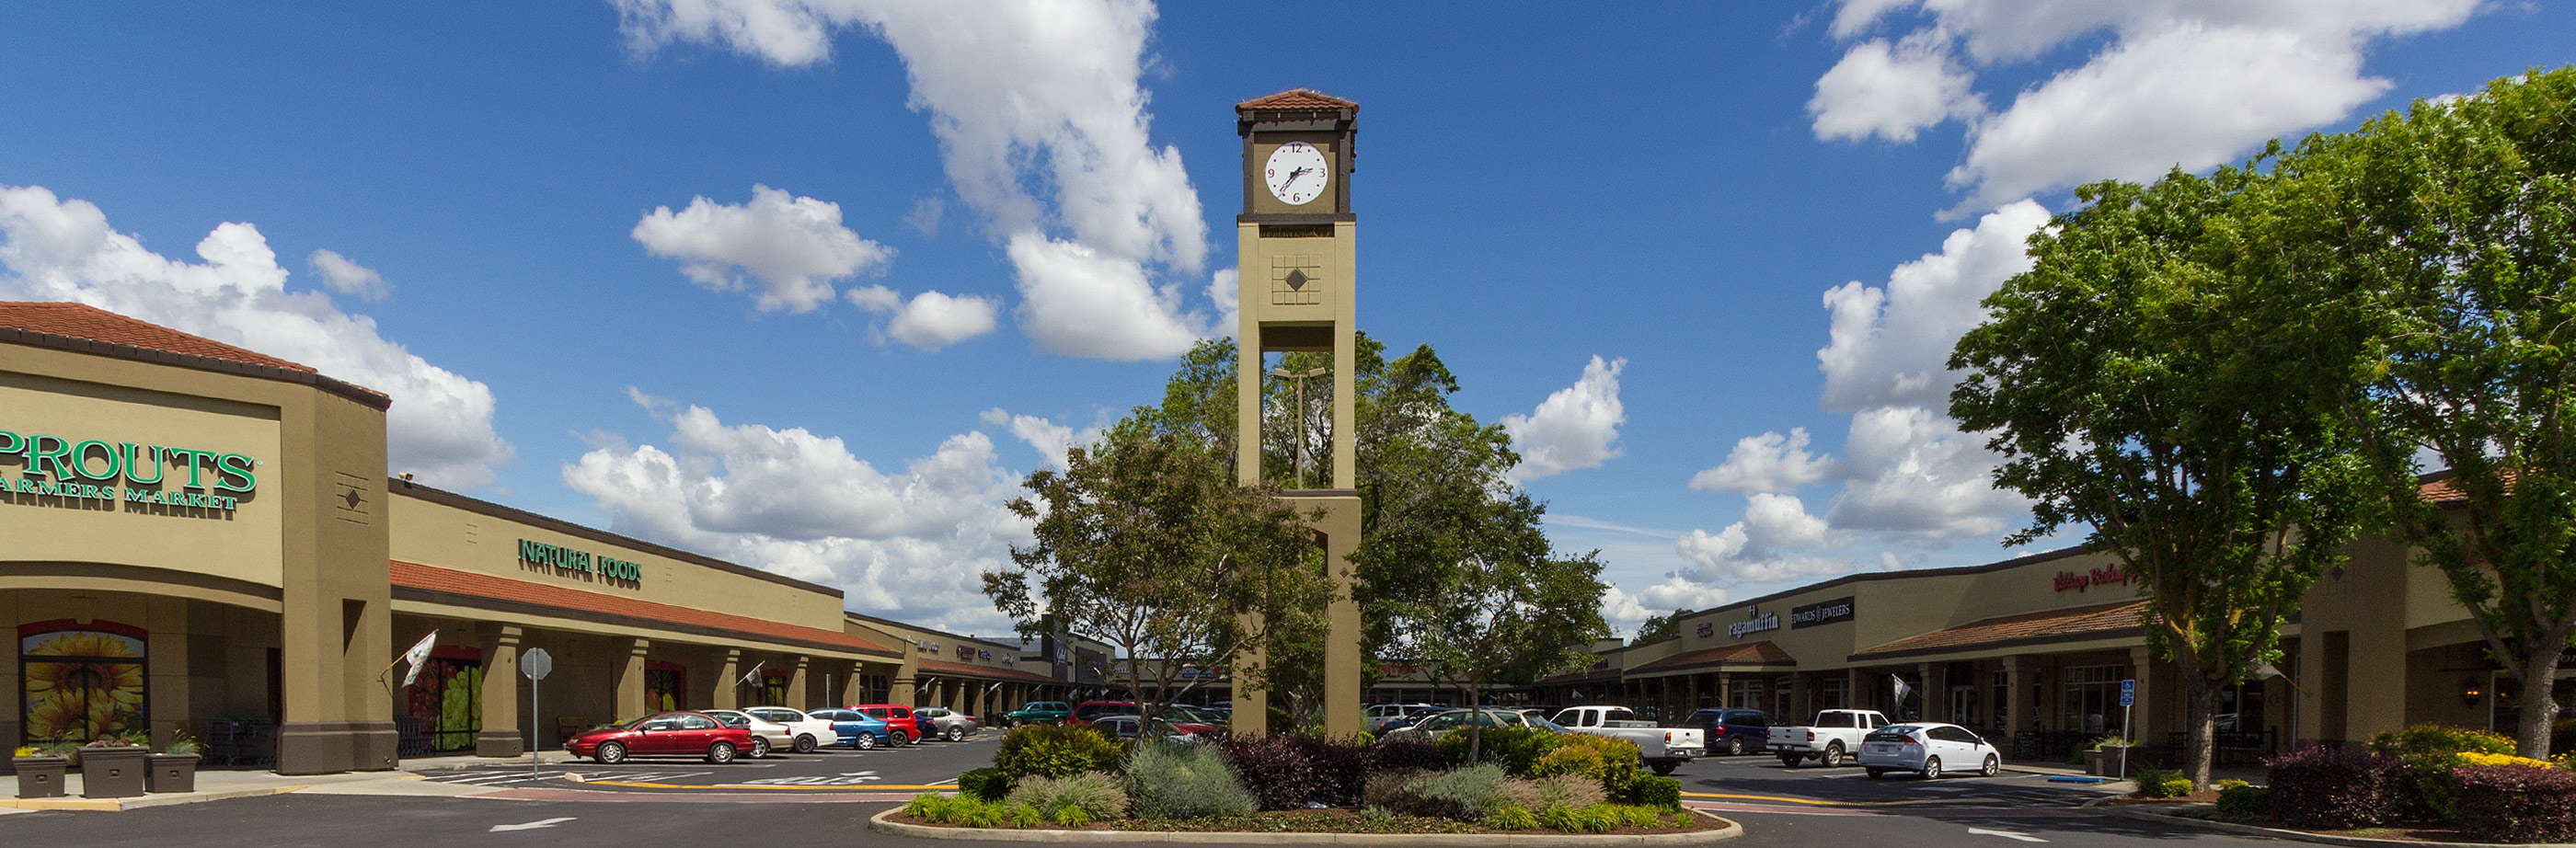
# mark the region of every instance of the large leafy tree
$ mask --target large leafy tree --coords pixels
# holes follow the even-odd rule
[[[1645,643],[1679,636],[1678,621],[1694,612],[1688,608],[1679,608],[1667,615],[1659,615],[1650,617],[1641,623],[1634,639],[1634,643]]]
[[[1332,590],[1317,566],[1317,548],[1298,514],[1272,498],[1275,488],[1236,486],[1230,460],[1194,432],[1131,419],[1117,427],[1097,447],[1072,449],[1063,470],[1039,470],[1025,481],[1030,494],[1009,502],[1012,512],[1034,522],[1032,544],[1012,547],[1013,568],[983,573],[984,591],[1031,636],[1047,624],[1114,646],[1126,668],[1132,696],[1148,716],[1210,678],[1184,671],[1228,666],[1236,682],[1259,686],[1272,669],[1238,663],[1246,648],[1289,637],[1284,631],[1316,623],[1309,611],[1325,606]]]
[[[2032,498],[2035,522],[2005,543],[2021,545],[2074,524],[2088,528],[2087,544],[2116,556],[2149,602],[2144,618],[2152,645],[2179,666],[2188,708],[2187,772],[2198,785],[2208,783],[2217,702],[2223,690],[2278,653],[2278,627],[2319,573],[2337,560],[2363,516],[2358,474],[2347,433],[2330,413],[2334,374],[2301,354],[2308,312],[2271,259],[2263,226],[2267,176],[2251,169],[2223,168],[2207,179],[2178,171],[2147,187],[2113,180],[2079,189],[2084,206],[2030,239],[2035,264],[1985,301],[1990,318],[1958,341],[1950,366],[1972,370],[1952,394],[1952,412],[1967,430],[1992,432],[1988,445],[2006,459],[1994,472],[1998,484]]]
[[[1355,556],[1356,593],[1363,606],[1365,654],[1416,662],[1433,671],[1465,667],[1412,653],[1421,642],[1405,629],[1434,626],[1426,614],[1443,603],[1482,604],[1473,580],[1536,586],[1524,598],[1540,604],[1510,613],[1506,628],[1524,620],[1572,635],[1561,642],[1525,643],[1529,662],[1493,664],[1477,679],[1483,682],[1523,682],[1589,660],[1569,651],[1608,631],[1598,615],[1598,565],[1590,555],[1568,558],[1550,552],[1539,526],[1544,507],[1512,488],[1505,475],[1518,459],[1505,432],[1449,405],[1459,382],[1427,344],[1390,360],[1383,344],[1362,333],[1356,339],[1354,469],[1362,506],[1362,538]],[[1329,409],[1333,399],[1330,381],[1314,378],[1300,388],[1290,378],[1264,377],[1262,466],[1264,480],[1293,480],[1298,453],[1303,452],[1310,485],[1321,485],[1333,459]],[[1137,409],[1132,419],[1160,428],[1222,435],[1231,449],[1235,419],[1235,348],[1230,340],[1211,340],[1187,354],[1158,406]],[[1275,685],[1301,717],[1322,706],[1322,641],[1310,625],[1271,642]],[[1284,355],[1271,367],[1296,375],[1331,365],[1329,354],[1300,352]],[[1509,568],[1517,573],[1470,575],[1460,569]],[[1502,607],[1488,603],[1476,610],[1495,613]]]
[[[2576,302],[2568,289],[2576,277],[2576,67],[2496,81],[2479,94],[2383,116],[2348,134],[2310,138],[2282,164],[2297,186],[2289,216],[2309,224],[2308,238],[2284,243],[2306,272],[2338,290],[2317,309],[2353,321],[2361,332],[2321,339],[2321,359],[2353,355],[2346,411],[2360,428],[2398,537],[2415,548],[2419,563],[2440,569],[2491,651],[2523,684],[2517,750],[2527,757],[2545,757],[2558,708],[2551,687],[2576,627],[2576,384]],[[2427,454],[2449,473],[2436,487],[2424,487],[2418,458]]]

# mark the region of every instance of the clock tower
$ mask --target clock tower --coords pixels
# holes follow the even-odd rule
[[[1327,572],[1334,586],[1325,655],[1325,732],[1338,737],[1363,731],[1359,613],[1350,558],[1360,538],[1360,501],[1354,482],[1355,385],[1354,216],[1350,210],[1350,176],[1354,172],[1356,104],[1306,89],[1294,89],[1237,104],[1237,130],[1244,143],[1244,207],[1238,218],[1238,480],[1247,485],[1261,481],[1262,378],[1267,374],[1265,353],[1306,351],[1330,353],[1330,461],[1325,488],[1310,488],[1302,475],[1282,497],[1308,519],[1325,551]],[[1236,730],[1259,733],[1266,729],[1266,710],[1257,707],[1235,712]],[[1238,687],[1236,699],[1266,704],[1266,692]]]

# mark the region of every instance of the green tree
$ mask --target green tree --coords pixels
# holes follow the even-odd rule
[[[2110,180],[2077,191],[2085,205],[2030,239],[2035,265],[1986,300],[1990,318],[1958,341],[1950,367],[1972,369],[1952,394],[1952,413],[1967,430],[1994,432],[1988,446],[2005,457],[1994,479],[2033,500],[2034,523],[2005,542],[2023,545],[2070,525],[2088,526],[2087,545],[2115,556],[2149,603],[2143,620],[2152,646],[2179,666],[2188,709],[2187,777],[2208,784],[2216,705],[2221,692],[2278,653],[2278,627],[2323,569],[2336,561],[2362,519],[2361,479],[2348,435],[2331,414],[2335,375],[2304,356],[2306,309],[2269,259],[2261,209],[2268,198],[2266,177],[2249,168],[2223,168],[2208,179],[2177,171],[2148,187]]]
[[[2320,341],[2321,360],[2350,355],[2346,412],[2358,423],[2397,537],[2417,550],[2417,563],[2440,569],[2492,654],[2523,682],[2517,752],[2535,758],[2549,755],[2551,723],[2559,711],[2551,687],[2576,627],[2576,374],[2576,305],[2567,288],[2576,278],[2576,67],[2494,81],[2479,94],[2381,116],[2349,134],[2312,137],[2281,166],[2297,180],[2295,218],[2309,223],[2309,238],[2292,244],[2306,272],[2337,290],[2317,308],[2349,319],[2357,329]],[[2418,455],[2428,455],[2449,472],[2438,487],[2425,487]]]
[[[1314,617],[1299,613],[1327,605],[1332,590],[1317,566],[1318,550],[1298,514],[1273,499],[1275,488],[1236,486],[1229,458],[1215,451],[1194,432],[1130,420],[1113,429],[1101,446],[1070,450],[1064,470],[1039,470],[1026,479],[1029,494],[1009,502],[1012,512],[1034,522],[1032,545],[1012,547],[1013,568],[983,573],[984,592],[1031,637],[1049,621],[1071,634],[1113,645],[1127,669],[1131,696],[1149,717],[1209,677],[1183,673],[1185,667],[1229,669],[1237,685],[1261,685],[1271,670],[1236,663],[1244,648],[1282,637],[1282,629],[1310,625]]]
[[[1633,643],[1645,643],[1679,636],[1678,620],[1695,612],[1687,608],[1679,608],[1668,615],[1652,616],[1640,624]]]

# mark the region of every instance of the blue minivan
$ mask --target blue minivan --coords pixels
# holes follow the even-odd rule
[[[1738,708],[1711,708],[1696,710],[1681,725],[1702,729],[1709,753],[1734,755],[1763,752],[1768,738],[1769,726],[1767,715],[1761,710]]]

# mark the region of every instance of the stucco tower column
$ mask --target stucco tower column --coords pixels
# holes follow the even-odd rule
[[[812,672],[810,656],[799,655],[794,658],[790,673],[787,678],[788,683],[785,698],[786,703],[780,705],[806,710],[810,705],[807,700],[808,686],[808,677]]]
[[[2126,711],[2123,737],[2134,744],[2153,744],[2153,738],[2149,734],[2158,728],[2152,718],[2154,701],[2150,696],[2151,671],[2157,666],[2148,648],[2138,647],[2130,650],[2131,679],[2135,680],[2134,705]]]
[[[526,736],[519,720],[518,693],[520,676],[518,658],[523,632],[520,626],[488,623],[476,626],[476,635],[484,655],[484,673],[480,709],[480,728],[476,740],[476,755],[483,757],[514,757],[526,752]]]
[[[2017,734],[2035,730],[2035,707],[2031,699],[2034,682],[2032,659],[2026,656],[2011,656],[2003,660],[2007,681],[2005,727],[2000,730],[2008,739]],[[2039,756],[2035,751],[2017,751],[2013,753],[2017,758],[2030,759]]]
[[[718,679],[713,681],[712,692],[713,707],[717,709],[736,709],[740,708],[739,684],[743,671],[741,667],[742,651],[738,648],[724,649],[718,668]]]
[[[615,708],[617,720],[644,715],[648,710],[648,701],[645,683],[645,664],[651,641],[641,638],[633,638],[628,644],[628,650],[617,675]],[[543,729],[551,725],[545,716],[534,716],[536,727]]]

